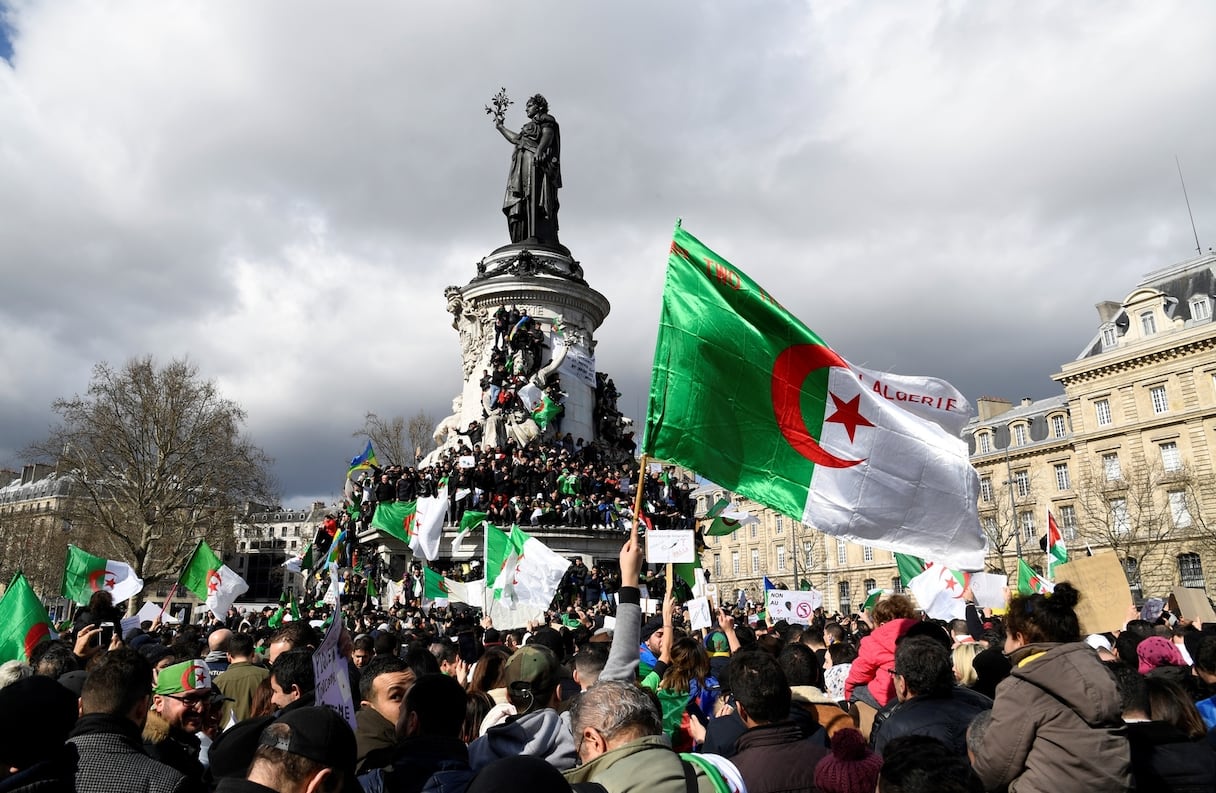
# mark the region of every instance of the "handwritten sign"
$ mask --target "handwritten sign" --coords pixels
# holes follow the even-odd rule
[[[312,660],[315,677],[315,704],[327,706],[343,717],[353,729],[357,729],[354,706],[346,658],[339,651],[339,642],[342,629],[341,609],[336,605],[334,609],[334,617],[321,644],[313,653]]]
[[[1115,553],[1100,553],[1090,557],[1080,557],[1074,561],[1052,567],[1056,584],[1067,582],[1073,585],[1081,595],[1076,611],[1082,633],[1089,634],[1121,630],[1125,624],[1132,600],[1125,573]]]
[[[708,598],[700,597],[687,602],[685,606],[689,613],[689,622],[690,626],[693,630],[702,629],[707,629],[712,626],[711,612]]]
[[[766,611],[769,618],[774,622],[782,620],[792,623],[809,625],[816,609],[821,607],[823,602],[823,596],[821,592],[815,590],[807,591],[797,591],[773,589],[766,592]]]
[[[646,558],[650,563],[689,563],[695,561],[695,534],[690,530],[678,531],[649,531],[646,536],[647,548]]]

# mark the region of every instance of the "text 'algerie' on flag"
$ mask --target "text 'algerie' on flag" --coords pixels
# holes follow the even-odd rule
[[[95,556],[73,545],[69,545],[61,587],[62,595],[80,605],[86,605],[96,591],[110,591],[114,604],[122,603],[143,590],[143,581],[137,577],[129,565],[120,561],[110,560]]]
[[[849,540],[935,559],[966,570],[982,568],[985,540],[977,514],[978,479],[960,435],[973,410],[963,395],[943,380],[877,373],[849,364],[756,283],[678,226],[669,255],[653,368],[643,449],[647,455],[688,467],[708,479],[826,533]]]
[[[23,574],[17,572],[0,600],[0,663],[13,660],[28,661],[30,654],[38,643],[50,637],[51,627],[47,611],[33,591]]]
[[[238,574],[222,562],[219,556],[204,541],[200,541],[182,573],[180,579],[181,584],[201,600],[217,617],[225,618],[228,610],[238,597],[248,591],[249,586]]]

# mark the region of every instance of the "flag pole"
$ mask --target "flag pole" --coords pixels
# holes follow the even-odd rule
[[[633,518],[631,532],[631,541],[636,548],[638,541],[638,526],[641,519],[641,507],[643,495],[643,482],[646,469],[648,462],[648,455],[644,453],[640,456],[639,467],[639,474],[637,483],[633,508]]]
[[[179,584],[175,582],[159,613],[156,621],[160,621],[170,604],[172,598],[176,592]]]

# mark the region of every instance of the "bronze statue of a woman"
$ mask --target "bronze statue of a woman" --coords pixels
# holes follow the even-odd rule
[[[517,133],[505,128],[502,121],[506,102],[504,93],[502,99],[504,103],[495,114],[495,127],[514,147],[502,209],[507,218],[511,242],[558,245],[558,191],[561,186],[560,157],[560,130],[557,121],[549,112],[547,100],[539,93],[526,102],[526,111],[529,119]]]

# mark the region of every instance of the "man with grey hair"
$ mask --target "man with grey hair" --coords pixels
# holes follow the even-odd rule
[[[597,783],[611,793],[688,793],[692,779],[699,793],[714,793],[714,775],[720,777],[721,771],[702,758],[695,761],[683,758],[671,749],[669,742],[662,732],[662,719],[657,702],[649,693],[630,682],[604,680],[578,696],[569,712],[580,766],[564,772],[570,784]]]

